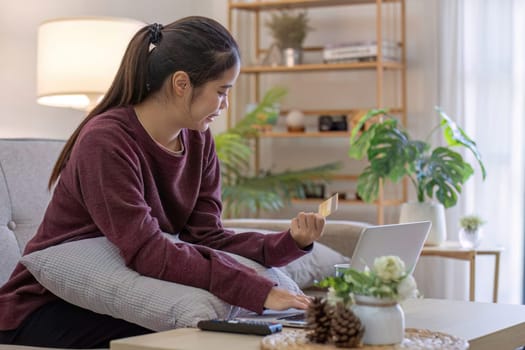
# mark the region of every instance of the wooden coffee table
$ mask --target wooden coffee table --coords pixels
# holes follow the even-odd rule
[[[514,349],[521,345],[525,345],[525,305],[514,305],[431,299],[407,300],[403,305],[406,317],[406,324],[407,328],[427,329],[437,332],[441,332],[463,338],[469,341],[471,350]],[[199,349],[212,350],[253,350],[260,349],[261,336],[257,336],[203,331],[193,328],[179,329],[112,341],[110,350],[195,350]]]

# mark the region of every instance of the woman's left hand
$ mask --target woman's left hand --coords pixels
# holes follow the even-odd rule
[[[298,246],[302,249],[306,247],[311,244],[322,236],[324,228],[325,222],[325,218],[321,215],[317,213],[308,213],[300,212],[296,217],[292,219],[291,223],[291,227],[290,231],[293,238],[296,242]]]

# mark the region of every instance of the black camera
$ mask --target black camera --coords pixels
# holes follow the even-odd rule
[[[345,115],[336,116],[326,115],[320,115],[318,123],[318,127],[319,131],[348,131],[347,119]]]

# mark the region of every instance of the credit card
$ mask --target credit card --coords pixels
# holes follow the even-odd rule
[[[319,205],[318,209],[318,213],[324,217],[326,218],[327,217],[332,213],[336,211],[338,207],[338,193],[335,193],[334,195],[323,202]]]

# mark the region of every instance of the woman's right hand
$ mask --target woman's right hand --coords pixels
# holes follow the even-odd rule
[[[267,297],[264,304],[265,308],[279,311],[280,310],[285,310],[289,308],[303,309],[307,309],[307,308],[311,302],[311,298],[305,295],[301,295],[293,293],[285,289],[273,287]]]

